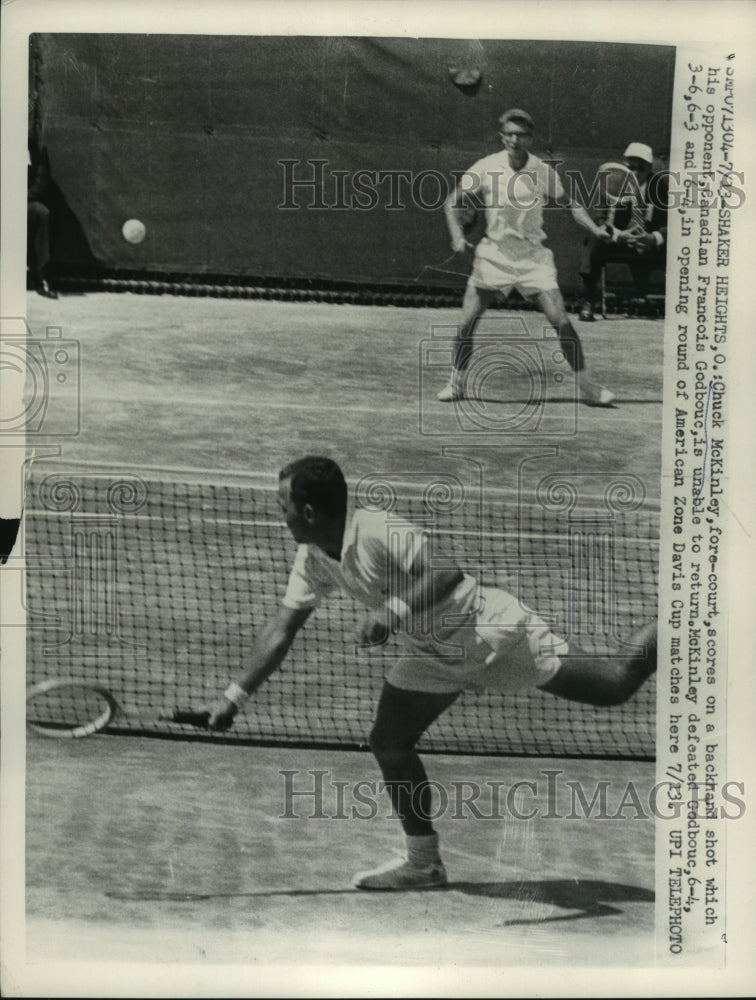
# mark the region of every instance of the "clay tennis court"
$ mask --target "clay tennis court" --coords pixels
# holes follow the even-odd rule
[[[437,821],[451,877],[447,890],[367,895],[351,889],[351,875],[384,859],[401,844],[396,823],[387,818],[284,818],[284,772],[324,771],[335,784],[379,777],[369,752],[104,735],[73,743],[31,736],[27,749],[27,949],[30,962],[70,959],[139,962],[454,964],[535,965],[596,964],[653,960],[654,824],[629,810],[615,820],[457,816],[449,807]],[[46,469],[104,470],[194,481],[274,483],[279,466],[298,454],[325,450],[339,458],[350,477],[465,470],[473,436],[455,424],[454,410],[431,401],[441,383],[425,348],[434,330],[455,324],[456,310],[94,293],[62,295],[56,303],[30,296],[29,322],[37,338],[51,325],[81,344],[81,428]],[[569,382],[550,381],[544,404],[532,399],[527,377],[495,370],[487,383],[487,413],[496,433],[476,436],[474,443],[488,497],[517,496],[522,461],[556,449],[561,468],[585,478],[630,472],[644,483],[649,511],[658,504],[663,323],[617,315],[579,328],[588,359],[617,395],[617,408],[601,411],[575,405]],[[647,803],[655,768],[649,760],[436,754],[428,757],[429,775],[443,784],[532,781],[543,795],[550,770],[563,795],[577,781],[589,797],[597,782],[609,781],[615,809],[629,781]],[[547,379],[560,368],[538,313],[503,311],[489,314],[490,331],[517,321],[545,346]],[[175,564],[179,578],[193,573],[190,553]],[[540,407],[534,431],[526,417]],[[255,605],[255,582],[250,580],[249,605]]]
[[[373,821],[340,817],[335,789],[321,799],[324,818],[314,819],[315,798],[296,799],[287,819],[282,771],[298,771],[297,788],[313,788],[308,770],[328,770],[330,782],[379,778],[370,753],[217,746],[101,735],[62,748],[36,737],[28,745],[27,945],[29,961],[112,961],[271,964],[461,965],[607,965],[621,952],[624,965],[653,963],[653,821],[636,819],[632,808],[617,820],[522,820],[507,816],[487,821],[452,809],[437,823],[451,881],[445,890],[370,894],[351,888],[351,876],[401,846],[397,826],[385,807]],[[562,796],[570,779],[590,789],[595,781],[632,782],[646,804],[655,769],[650,763],[435,757],[428,758],[428,774],[445,786],[466,781],[540,781],[543,802],[548,772],[557,772]],[[533,800],[526,796],[521,813],[529,813]],[[565,794],[561,814],[569,814],[569,796]],[[610,812],[615,813],[621,795],[615,792]]]

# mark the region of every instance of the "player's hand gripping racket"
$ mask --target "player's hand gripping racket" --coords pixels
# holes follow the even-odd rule
[[[27,693],[27,726],[35,732],[46,736],[59,738],[82,738],[103,731],[120,715],[127,717],[137,716],[141,721],[168,722],[207,729],[211,712],[186,709],[165,709],[152,713],[140,710],[127,712],[108,689],[98,682],[87,682],[64,678],[56,678],[43,681],[30,688]]]

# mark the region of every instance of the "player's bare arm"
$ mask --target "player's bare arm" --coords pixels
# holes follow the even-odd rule
[[[561,203],[570,209],[572,216],[576,223],[586,230],[592,235],[603,242],[611,242],[611,235],[607,227],[603,225],[599,225],[593,220],[585,207],[578,202],[567,198]]]
[[[313,609],[292,609],[281,607],[277,616],[265,624],[253,648],[250,665],[238,680],[232,683],[211,711],[208,727],[214,730],[224,730],[229,728],[245,699],[256,690],[279,666],[287,654],[296,635],[305,623]]]
[[[456,252],[462,252],[472,248],[472,244],[465,238],[463,224],[465,217],[474,212],[471,200],[480,188],[480,181],[471,174],[465,174],[445,203],[444,209],[450,236],[451,247]]]
[[[586,230],[594,237],[604,242],[611,242],[611,236],[607,227],[596,222],[585,207],[570,194],[564,190],[556,172],[550,169],[548,177],[548,198],[551,202],[570,209],[574,221],[582,228]]]

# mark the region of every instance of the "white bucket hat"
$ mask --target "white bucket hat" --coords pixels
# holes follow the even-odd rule
[[[645,144],[637,142],[631,142],[627,147],[624,153],[625,158],[633,157],[643,160],[652,166],[653,163],[653,152],[651,147]]]

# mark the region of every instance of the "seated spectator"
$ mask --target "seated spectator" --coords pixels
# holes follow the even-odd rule
[[[668,187],[666,173],[654,170],[654,158],[652,148],[640,142],[631,142],[625,151],[623,161],[635,177],[637,184],[628,185],[628,196],[623,198],[611,213],[606,207],[598,221],[609,225],[612,236],[611,243],[592,237],[585,241],[580,270],[584,288],[584,300],[580,313],[580,319],[592,322],[599,292],[599,284],[603,266],[609,262],[626,262],[631,273],[636,297],[643,299],[647,296],[653,270],[666,267],[667,208]]]
[[[44,297],[56,299],[58,294],[51,288],[47,279],[47,269],[50,258],[50,211],[47,203],[49,190],[49,165],[45,150],[38,152],[34,144],[30,144],[28,157],[27,220],[27,264],[29,271],[29,285]]]

